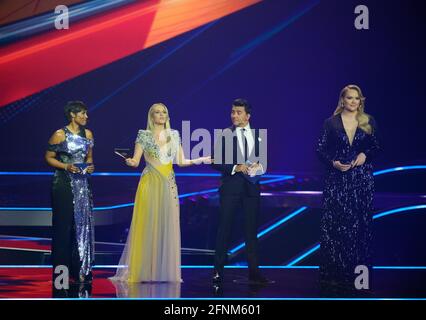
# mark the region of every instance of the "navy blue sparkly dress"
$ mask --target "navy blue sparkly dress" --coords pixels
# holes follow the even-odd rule
[[[343,125],[341,114],[330,117],[325,121],[322,133],[318,143],[317,152],[320,158],[326,167],[323,195],[323,208],[320,225],[321,230],[320,243],[320,284],[323,292],[334,292],[338,294],[355,292],[354,280],[358,275],[353,272],[358,264],[369,267],[371,263],[372,217],[374,185],[372,160],[380,149],[377,137],[377,128],[374,118],[370,117],[369,122],[372,128],[372,133],[368,134],[360,128],[357,128],[351,145]],[[342,163],[348,164],[362,152],[367,156],[364,164],[353,168],[345,172],[341,172],[333,167],[332,162],[338,160]]]

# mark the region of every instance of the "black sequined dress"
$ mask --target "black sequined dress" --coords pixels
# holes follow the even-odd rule
[[[371,262],[372,218],[374,185],[372,160],[380,149],[377,137],[377,127],[374,120],[371,116],[369,122],[373,132],[369,134],[358,127],[351,145],[348,137],[344,129],[341,114],[329,118],[325,121],[322,133],[318,143],[317,152],[326,166],[326,171],[323,194],[323,208],[320,225],[321,230],[320,243],[320,284],[323,292],[347,293],[355,292],[354,280],[359,275],[354,272],[356,265],[364,265],[370,268]],[[352,162],[362,151],[366,156],[366,161],[363,165],[355,167],[345,172],[341,172],[333,167],[332,162],[338,160],[346,164]]]

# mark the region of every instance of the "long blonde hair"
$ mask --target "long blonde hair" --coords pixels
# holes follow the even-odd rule
[[[167,116],[167,119],[164,125],[164,130],[159,134],[161,135],[165,134],[166,142],[168,146],[167,151],[168,149],[168,154],[171,154],[171,148],[170,144],[171,140],[170,131],[170,119],[168,110],[164,103],[154,103],[150,108],[148,112],[147,123],[147,129],[145,130],[149,130],[152,134],[154,129],[154,125],[153,116],[155,106],[159,106],[163,107],[166,112]]]
[[[358,127],[368,134],[372,134],[372,128],[369,122],[369,118],[370,118],[368,114],[364,112],[365,106],[365,98],[362,93],[361,88],[356,85],[347,85],[341,90],[339,98],[338,105],[333,115],[337,115],[341,113],[344,109],[344,100],[346,93],[350,90],[354,90],[358,92],[360,99],[360,104],[357,113],[356,118],[358,122]]]
[[[166,112],[167,115],[167,119],[165,124],[164,125],[164,130],[165,128],[168,132],[170,128],[170,119],[168,110],[166,106],[162,103],[154,103],[150,108],[148,112],[147,122],[147,126],[146,130],[148,130],[152,132],[154,128],[153,114],[155,106],[159,106],[163,107]]]

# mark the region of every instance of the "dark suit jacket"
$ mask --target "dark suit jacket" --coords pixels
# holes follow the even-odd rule
[[[212,168],[221,172],[221,184],[219,191],[221,195],[237,195],[260,196],[260,187],[259,182],[261,175],[252,178],[240,172],[237,172],[233,175],[231,175],[234,165],[240,164],[244,163],[243,157],[243,153],[239,145],[237,136],[235,132],[236,128],[234,126],[227,128],[234,134],[232,140],[233,163],[226,163],[225,160],[226,155],[225,152],[225,136],[221,136],[222,142],[222,158],[219,164],[219,159],[218,150],[219,146],[218,141],[215,147],[214,158],[216,163],[211,164]],[[260,148],[260,144],[264,142],[259,137],[259,130],[251,128],[254,132],[254,147],[251,154],[249,155],[248,160],[255,162],[254,157],[259,156]],[[258,160],[266,170],[266,163],[262,163],[263,161]],[[237,161],[242,159],[243,161]]]

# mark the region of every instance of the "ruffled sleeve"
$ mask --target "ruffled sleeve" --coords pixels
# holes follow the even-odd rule
[[[60,144],[48,144],[47,149],[47,151],[54,152],[59,152],[60,150]]]
[[[135,144],[140,144],[143,149],[146,149],[147,142],[148,136],[148,132],[145,130],[139,130],[137,136],[136,141],[135,139]]]
[[[176,130],[172,130],[172,135],[174,139],[175,144],[178,146],[181,144],[181,140],[180,136],[179,131]]]
[[[171,134],[172,142],[172,158],[174,158],[177,154],[179,150],[179,148],[181,144],[181,140],[179,132],[176,130],[172,130]]]

